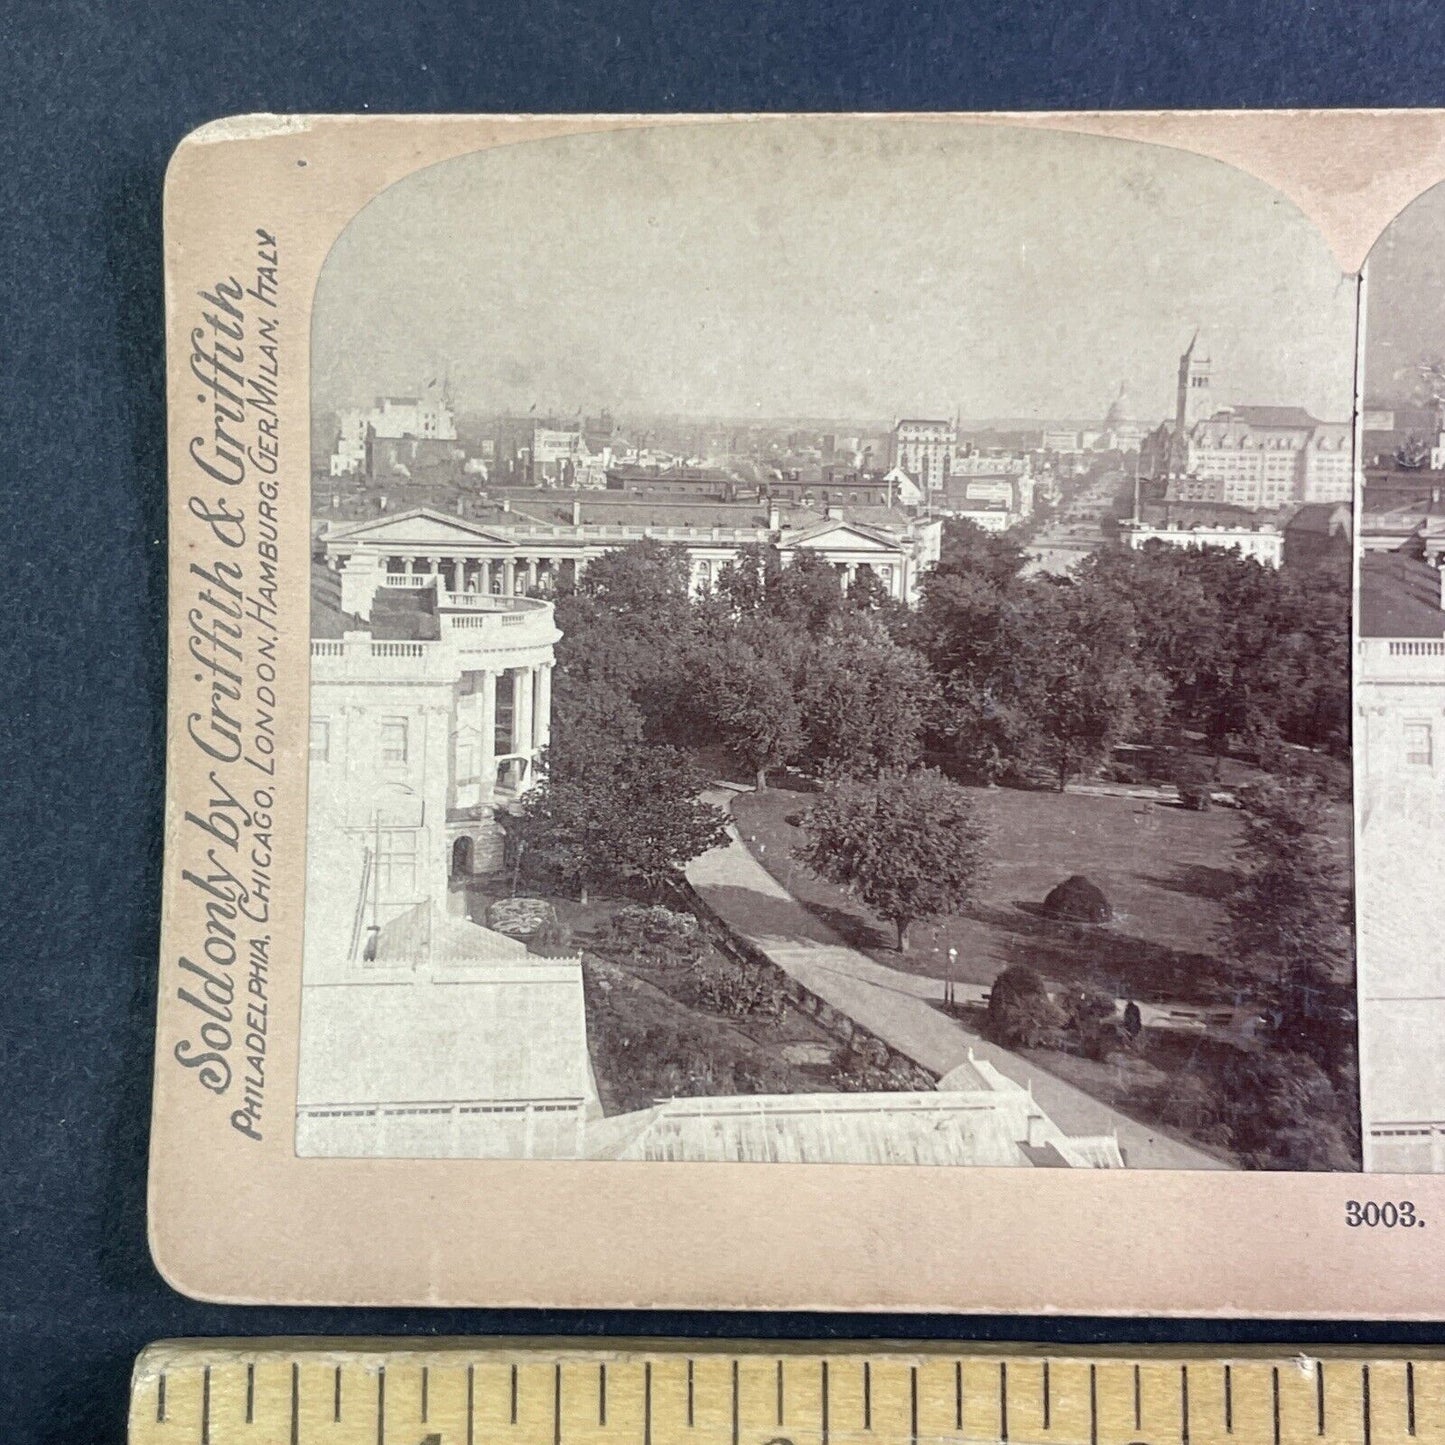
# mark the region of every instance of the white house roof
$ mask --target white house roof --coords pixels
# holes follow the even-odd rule
[[[844,519],[831,519],[793,533],[784,535],[779,542],[782,549],[801,547],[813,549],[830,549],[842,546],[854,550],[869,550],[897,552],[902,544],[902,538],[877,528]]]
[[[297,1104],[302,1109],[395,1104],[409,1105],[588,1101],[592,1098],[580,960],[530,960],[524,964],[460,964],[434,980],[364,982],[304,987]]]

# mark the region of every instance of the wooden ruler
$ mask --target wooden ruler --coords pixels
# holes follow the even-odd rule
[[[174,1341],[149,1348],[136,1363],[130,1411],[131,1445],[904,1445],[956,1441],[1038,1445],[1445,1445],[1445,1354],[1364,1352],[1075,1351],[935,1344],[631,1342],[586,1349],[565,1341],[294,1341]]]

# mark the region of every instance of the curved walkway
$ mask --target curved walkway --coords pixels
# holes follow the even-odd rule
[[[1229,1167],[1213,1156],[1156,1131],[965,1028],[933,1006],[943,995],[943,981],[894,971],[840,942],[821,942],[828,930],[752,856],[730,821],[728,842],[693,861],[686,869],[688,880],[729,927],[752,942],[809,992],[844,1013],[885,1043],[939,1077],[968,1060],[969,1050],[1020,1084],[1029,1084],[1041,1108],[1069,1135],[1116,1133],[1131,1168],[1182,1169],[1224,1169]],[[718,786],[703,796],[728,812],[736,789]]]

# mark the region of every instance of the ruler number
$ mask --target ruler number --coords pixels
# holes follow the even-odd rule
[[[1348,1200],[1346,1204],[1346,1225],[1352,1228],[1364,1227],[1371,1228],[1382,1227],[1387,1229],[1425,1227],[1425,1220],[1417,1214],[1415,1205],[1412,1201],[1386,1202]]]

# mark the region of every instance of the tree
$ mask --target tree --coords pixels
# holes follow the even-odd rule
[[[991,984],[987,1014],[989,1036],[1005,1047],[1014,1048],[1043,1046],[1053,1041],[1066,1021],[1064,1011],[1051,999],[1041,975],[1025,965],[1012,965],[1001,972]]]
[[[1119,741],[1149,726],[1157,718],[1163,702],[1163,679],[1136,656],[1133,608],[1106,589],[1085,583],[1045,581],[1031,588],[1023,605],[1026,619],[1024,653],[1014,664],[1021,709],[1033,730],[1035,750],[1054,774],[1061,793],[1070,775],[1102,761]]]
[[[653,896],[679,877],[687,862],[727,840],[723,812],[696,798],[704,782],[684,756],[672,748],[597,736],[585,742],[576,738],[566,752],[549,749],[543,782],[526,794],[512,832],[521,865],[573,888],[585,903],[592,888],[638,886]]]
[[[1246,811],[1244,835],[1238,850],[1243,869],[1229,904],[1223,942],[1227,954],[1261,980],[1260,998],[1277,1044],[1310,1056],[1337,1081],[1343,1081],[1355,1048],[1356,1012],[1352,983],[1353,959],[1345,860],[1330,834],[1327,797],[1317,781],[1298,778],[1256,785],[1240,794]]]
[[[798,689],[807,764],[823,777],[861,775],[908,768],[920,759],[924,731],[938,710],[938,687],[924,659],[911,649],[899,646],[871,619],[860,619],[855,630],[830,632],[802,659]]]
[[[827,786],[802,821],[805,842],[794,855],[817,876],[848,889],[871,910],[895,926],[899,951],[907,951],[909,929],[914,922],[961,911],[970,903],[984,872],[986,834],[967,791],[930,769],[908,773],[888,772],[868,781],[844,779]]]
[[[693,703],[703,713],[698,725],[710,727],[730,755],[754,773],[758,792],[766,791],[768,770],[788,763],[802,744],[802,719],[790,678],[776,659],[735,638],[725,637],[720,643],[700,649],[694,658]]]

